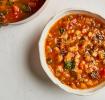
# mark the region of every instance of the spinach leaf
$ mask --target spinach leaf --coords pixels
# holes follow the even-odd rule
[[[30,7],[28,5],[24,4],[21,6],[21,10],[26,13],[31,11]]]
[[[8,0],[8,3],[7,1],[6,5],[11,6],[15,3],[10,0]]]
[[[61,27],[60,29],[59,27],[59,31],[61,34],[65,32],[65,29]]]
[[[69,70],[73,70],[75,67],[75,61],[73,60],[69,61],[68,61],[64,63],[64,68]]]

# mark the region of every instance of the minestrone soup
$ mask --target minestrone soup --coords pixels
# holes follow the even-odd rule
[[[105,25],[103,22],[96,18],[89,16],[81,14],[75,14],[71,15],[68,15],[62,18],[55,23],[51,28],[48,33],[48,35],[46,39],[45,46],[46,61],[53,74],[64,84],[65,84],[75,89],[86,89],[94,87],[105,81]]]
[[[24,19],[28,17],[34,13],[44,4],[45,0],[0,0],[0,24],[3,24],[16,22]]]

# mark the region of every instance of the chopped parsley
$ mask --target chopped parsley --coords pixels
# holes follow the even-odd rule
[[[64,68],[69,70],[73,70],[75,67],[75,61],[73,60],[69,61],[68,61],[64,63]]]
[[[25,13],[32,11],[31,10],[29,6],[25,4],[24,3],[21,7],[21,10]]]

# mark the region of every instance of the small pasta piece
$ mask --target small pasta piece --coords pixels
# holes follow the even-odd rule
[[[74,89],[76,89],[77,88],[75,84],[73,83],[71,83],[71,87]]]
[[[77,45],[72,47],[71,48],[70,46],[68,50],[71,52],[77,52],[78,50],[78,46]]]
[[[68,36],[68,34],[66,33],[62,35],[61,38],[65,40],[67,40]]]
[[[85,63],[85,61],[81,61],[79,65],[79,68],[84,69]]]
[[[81,31],[80,30],[76,30],[75,33],[78,37],[79,36],[81,35]]]
[[[56,69],[57,72],[63,72],[63,66],[62,65],[58,65]]]
[[[56,53],[60,53],[60,49],[57,47],[54,48],[54,49]]]
[[[80,62],[80,55],[77,51],[77,53],[75,57],[76,66],[78,66]]]
[[[74,58],[74,54],[70,52],[68,52],[64,59],[65,63],[66,61],[70,61],[72,58],[73,56]]]
[[[96,80],[92,83],[95,85],[97,85],[99,82],[100,81]]]
[[[66,71],[64,71],[63,74],[66,79],[70,78],[70,73]]]
[[[60,53],[57,57],[57,59],[59,63],[63,61],[63,57]]]
[[[82,89],[86,89],[87,87],[88,86],[84,83],[80,83],[81,90]]]
[[[88,38],[89,36],[91,38],[93,35],[92,31],[91,33],[90,31],[88,34]]]
[[[77,75],[77,79],[80,80],[81,78],[81,74],[78,73]]]
[[[92,54],[93,57],[97,57],[98,54],[97,51],[93,51]]]
[[[105,57],[105,51],[104,50],[100,50],[102,51],[99,51],[99,57],[100,59],[104,59]]]
[[[85,83],[89,86],[93,86],[94,85],[92,81],[93,80],[89,80]]]
[[[63,72],[63,66],[62,65],[58,65],[56,69],[56,73],[55,73],[57,77],[60,77],[62,72]]]

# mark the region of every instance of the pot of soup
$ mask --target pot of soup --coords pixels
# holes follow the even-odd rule
[[[80,10],[74,10],[68,9],[58,14],[53,18],[50,21],[45,28],[42,34],[41,38],[39,42],[39,50],[41,63],[44,70],[53,82],[60,87],[66,91],[70,93],[72,93],[80,95],[88,95],[93,93],[97,91],[101,88],[102,89],[105,85],[105,19],[98,15],[94,13],[88,11]]]
[[[34,18],[40,13],[42,12],[40,11],[43,11],[46,6],[48,2],[48,0],[0,0],[0,25],[13,24],[19,24],[24,23],[28,21],[29,21]]]

